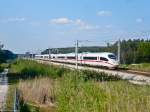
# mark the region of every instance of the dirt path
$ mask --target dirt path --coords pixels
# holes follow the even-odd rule
[[[7,96],[8,84],[8,79],[6,75],[7,75],[8,71],[8,69],[5,69],[4,72],[0,73],[0,110],[3,110],[5,104],[6,94]]]

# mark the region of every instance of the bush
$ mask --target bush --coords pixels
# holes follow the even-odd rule
[[[80,73],[82,78],[86,81],[88,80],[101,81],[115,81],[120,80],[120,78],[116,76],[110,75],[103,72],[99,72],[87,70],[82,70],[84,71],[80,71],[82,72]]]
[[[4,71],[3,70],[3,69],[0,65],[0,72]]]

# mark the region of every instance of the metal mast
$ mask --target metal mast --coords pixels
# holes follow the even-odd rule
[[[49,48],[48,52],[49,50],[49,60],[51,60],[51,49]]]
[[[118,62],[120,65],[120,38],[118,41]]]
[[[78,71],[78,40],[76,40],[76,42],[75,46],[76,44],[75,48],[75,52],[76,64],[76,68]]]
[[[1,42],[0,40],[0,51],[4,46]]]

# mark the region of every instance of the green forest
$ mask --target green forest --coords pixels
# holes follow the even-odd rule
[[[140,63],[146,63],[144,62],[150,63],[150,41],[148,38],[147,40],[141,39],[131,39],[127,40],[123,40],[120,42],[121,46],[121,64],[125,64]],[[79,45],[79,52],[112,52],[116,54],[117,56],[117,42],[116,42],[113,44],[107,43],[107,46],[100,46],[80,47]],[[70,53],[75,51],[75,48],[73,47],[69,47],[65,48],[54,48],[50,49],[51,53]],[[46,49],[46,50],[41,53],[43,54],[47,54],[49,53],[49,49]]]
[[[4,50],[0,49],[0,72],[2,72],[5,67],[5,64],[3,64],[7,62],[8,64],[9,60],[11,60],[17,57],[15,54],[8,50]]]
[[[10,51],[8,50],[0,50],[0,64],[3,63],[4,63],[8,60],[11,59],[13,59],[17,56]]]

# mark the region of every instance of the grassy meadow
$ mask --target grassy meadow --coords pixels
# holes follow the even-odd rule
[[[0,66],[0,72],[3,72],[4,68],[8,68],[9,66],[9,64],[5,63],[1,63]]]
[[[19,90],[21,94],[21,112],[150,112],[150,86],[143,86],[133,85],[125,81],[119,79],[118,77],[110,76],[104,73],[100,73],[93,71],[76,71],[67,69],[63,67],[52,65],[47,65],[35,62],[36,61],[22,60],[18,60],[12,64],[10,70],[10,77],[13,79],[12,77],[17,75],[20,78],[16,79],[19,81],[12,81],[16,86]]]
[[[132,64],[127,67],[134,70],[136,70],[148,72],[150,72],[150,63],[142,63],[140,64],[135,64],[137,65]]]
[[[134,70],[146,72],[150,72],[150,63],[143,63],[139,64],[134,64],[126,65],[122,65],[119,67],[124,68]]]

